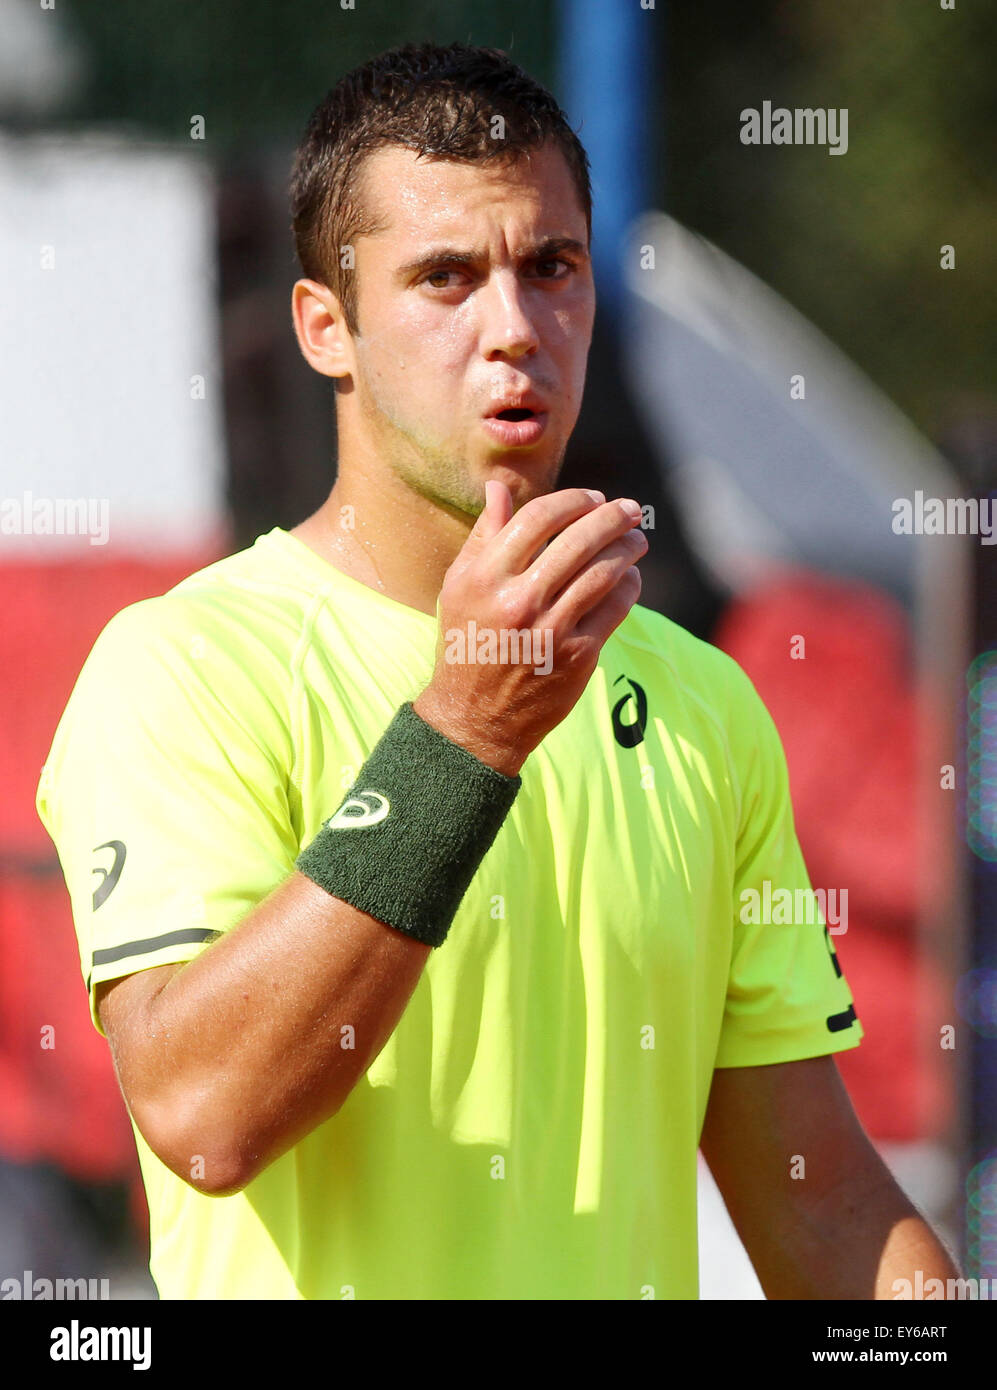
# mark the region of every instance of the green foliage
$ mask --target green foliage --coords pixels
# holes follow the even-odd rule
[[[167,138],[187,139],[190,114],[204,114],[214,152],[251,143],[295,140],[321,96],[345,72],[380,51],[409,41],[470,42],[502,48],[541,80],[551,82],[552,21],[548,5],[536,0],[504,0],[499,6],[472,0],[358,0],[353,10],[344,10],[338,0],[187,0],[59,0],[93,63],[93,80],[76,117],[92,121],[122,121]]]
[[[708,236],[770,283],[844,349],[920,425],[933,433],[953,408],[956,397],[992,395],[997,365],[997,340],[990,326],[993,302],[993,231],[997,218],[993,155],[997,111],[991,65],[997,46],[997,10],[965,0],[945,12],[935,0],[783,4],[769,0],[718,24],[716,6],[672,6],[669,36],[667,206],[681,220]],[[819,147],[740,145],[740,111],[767,100],[788,107],[846,107],[849,112],[849,152],[835,158]],[[939,265],[942,244],[956,247],[956,269],[945,272]]]
[[[961,0],[950,13],[933,0],[794,0],[721,0],[700,4],[673,0],[653,23],[662,40],[657,122],[665,155],[652,200],[716,242],[774,286],[857,361],[906,412],[933,433],[958,397],[991,396],[997,373],[997,337],[991,331],[993,292],[992,228],[997,224],[997,195],[992,162],[997,106],[991,70],[997,47],[997,7]],[[547,85],[555,84],[555,0],[356,0],[356,9],[344,10],[338,0],[198,0],[59,0],[91,61],[91,80],[71,119],[121,125],[166,139],[187,140],[193,114],[206,117],[205,156],[220,161],[237,152],[292,147],[317,101],[342,73],[380,50],[409,40],[468,41],[502,47]],[[819,147],[741,145],[739,111],[767,100],[789,107],[848,107],[849,152],[835,158]],[[956,246],[956,269],[945,272],[938,264],[942,244]]]

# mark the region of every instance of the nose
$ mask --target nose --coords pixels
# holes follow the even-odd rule
[[[539,347],[539,335],[524,300],[527,293],[515,273],[494,272],[480,297],[483,310],[482,333],[482,354],[490,361],[506,358],[515,359],[535,353]]]

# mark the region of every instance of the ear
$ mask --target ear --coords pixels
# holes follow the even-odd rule
[[[292,315],[298,343],[303,356],[310,366],[319,373],[330,377],[341,378],[352,374],[354,364],[352,339],[340,301],[328,287],[317,281],[302,279],[296,282],[292,291]]]

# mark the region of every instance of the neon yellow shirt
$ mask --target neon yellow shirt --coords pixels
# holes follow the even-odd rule
[[[862,1033],[824,926],[745,922],[742,892],[810,887],[793,826],[784,756],[773,724],[746,676],[728,656],[639,604],[608,641],[580,702],[524,764],[520,793],[390,1040],[339,1112],[232,1197],[206,1197],[170,1172],[135,1133],[151,1213],[151,1271],[163,1298],[696,1298],[697,1292],[696,1152],[714,1068],[794,1061],[857,1045]],[[39,786],[37,809],[56,846],[68,881],[87,989],[137,970],[192,958],[239,921],[294,869],[294,859],[336,809],[400,704],[417,696],[432,675],[438,622],[343,575],[278,527],[252,546],[115,615],[96,641],[61,720]]]

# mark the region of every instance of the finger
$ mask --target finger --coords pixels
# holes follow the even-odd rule
[[[623,554],[629,556],[627,563],[631,564],[648,552],[648,543],[640,524],[640,512],[627,512],[621,504],[622,499],[578,520],[559,534],[534,561],[527,573],[539,602],[550,606],[577,579],[607,559],[611,560]]]
[[[485,482],[485,504],[468,536],[464,549],[474,554],[502,530],[513,515],[513,505],[510,491],[507,485],[496,480],[490,480]]]
[[[626,570],[603,600],[588,612],[575,628],[575,635],[594,638],[599,644],[600,650],[608,638],[623,621],[640,598],[643,578],[635,565]]]
[[[522,574],[550,539],[580,517],[605,503],[604,494],[581,488],[570,488],[534,498],[523,505],[494,541],[489,558],[489,565],[493,578]]]
[[[486,504],[485,510],[479,518],[479,522],[484,518],[487,524],[484,529],[485,539],[490,539],[500,531],[513,516],[514,509],[511,493],[507,485],[497,480],[488,480],[485,485]]]
[[[647,539],[640,530],[634,530],[610,544],[583,565],[556,594],[544,620],[556,631],[569,632],[578,627],[582,619],[599,604],[618,583],[624,573],[647,553]]]
[[[506,484],[493,480],[485,482],[485,504],[448,571],[448,578],[452,581],[460,577],[471,563],[476,560],[480,552],[502,529],[514,513],[511,494]]]

